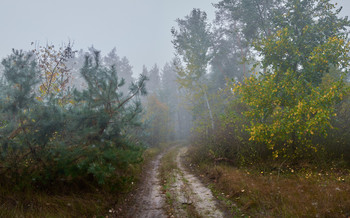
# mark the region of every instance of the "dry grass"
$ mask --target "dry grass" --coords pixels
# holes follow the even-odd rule
[[[0,199],[0,217],[85,217],[100,216],[106,213],[112,204],[113,196],[100,193],[73,195],[49,195],[42,193],[29,193],[25,194],[22,193],[11,194],[2,195]]]
[[[196,168],[201,172],[201,177],[207,178],[211,183],[214,190],[218,196],[232,202],[232,208],[239,208],[239,213],[254,217],[350,217],[350,174],[348,170],[339,171],[331,170],[327,172],[310,170],[305,169],[296,171],[290,168],[288,172],[267,172],[250,169],[240,169],[230,166],[222,164],[217,166],[207,163],[203,163]]]

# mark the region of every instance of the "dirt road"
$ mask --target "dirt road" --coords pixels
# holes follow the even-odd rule
[[[182,147],[179,151],[176,157],[176,161],[178,169],[176,177],[177,188],[174,193],[174,194],[178,196],[178,200],[182,205],[184,204],[191,205],[192,209],[187,211],[186,217],[190,217],[194,216],[199,217],[208,217],[219,218],[223,217],[223,213],[218,209],[216,200],[210,190],[201,183],[197,177],[187,171],[183,164],[182,157],[187,153],[187,147]],[[184,214],[182,210],[181,215]]]
[[[135,204],[131,206],[129,212],[127,216],[129,217],[142,218],[158,218],[167,217],[163,209],[165,203],[164,196],[161,192],[161,187],[159,179],[158,171],[161,157],[162,158],[163,154],[159,154],[155,160],[153,160],[147,168],[144,177],[144,179],[135,197]]]
[[[169,172],[172,176],[172,183],[167,192],[170,196],[166,196],[162,191],[159,175],[159,169],[163,155],[159,155],[151,164],[143,182],[136,196],[136,204],[131,207],[128,217],[154,218],[171,217],[213,217],[217,218],[224,217],[223,213],[218,209],[216,201],[210,190],[201,183],[195,176],[188,172],[183,165],[182,158],[186,153],[188,148],[184,147],[175,150],[178,151],[173,155],[172,160],[176,162],[176,168],[169,170]],[[172,212],[166,211],[171,207]]]

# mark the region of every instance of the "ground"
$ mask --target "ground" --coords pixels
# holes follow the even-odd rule
[[[140,217],[144,218],[163,217],[213,217],[217,218],[224,217],[224,214],[218,206],[218,202],[208,188],[194,175],[190,173],[184,165],[183,158],[186,155],[187,147],[173,147],[165,152],[161,153],[145,167],[145,173],[137,191],[133,195],[133,200],[130,201],[127,212],[122,215],[125,217]]]

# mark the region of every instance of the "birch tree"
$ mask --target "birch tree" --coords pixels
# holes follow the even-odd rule
[[[178,81],[181,87],[189,90],[189,96],[191,99],[193,104],[196,104],[202,100],[204,100],[205,107],[207,108],[209,117],[211,122],[211,128],[214,129],[214,119],[207,91],[207,76],[206,78],[208,64],[211,58],[212,35],[210,31],[210,27],[207,21],[207,14],[199,9],[193,9],[190,14],[183,19],[177,19],[178,29],[172,28],[173,42],[176,52],[182,59],[185,65],[184,67],[178,65]]]

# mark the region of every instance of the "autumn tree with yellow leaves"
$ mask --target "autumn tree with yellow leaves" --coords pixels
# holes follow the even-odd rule
[[[242,114],[250,121],[250,125],[244,126],[250,134],[250,140],[255,142],[264,144],[273,151],[273,156],[287,158],[306,157],[313,152],[317,152],[322,146],[312,140],[316,137],[327,137],[327,133],[332,126],[331,119],[336,116],[335,105],[342,100],[343,96],[346,92],[344,81],[349,65],[349,43],[344,30],[350,23],[345,19],[337,18],[340,10],[335,10],[335,6],[328,1],[305,1],[295,0],[286,3],[287,12],[276,18],[276,33],[255,43],[254,46],[261,56],[261,67],[264,71],[259,71],[253,76],[234,86],[234,91],[241,101],[248,105],[248,110]],[[327,86],[322,83],[330,74],[331,69],[335,70],[339,76],[328,81]]]

